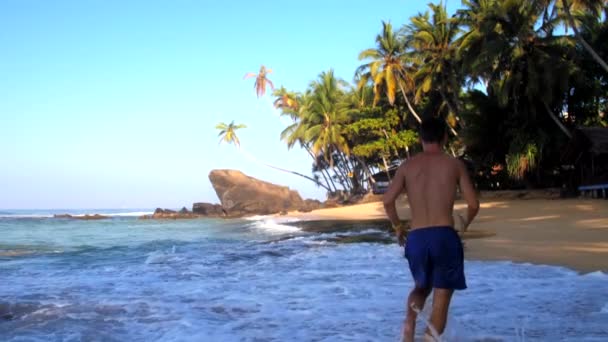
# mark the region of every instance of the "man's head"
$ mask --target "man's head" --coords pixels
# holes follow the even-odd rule
[[[445,121],[439,118],[432,117],[423,120],[420,127],[420,137],[422,142],[426,144],[431,144],[435,143],[441,145],[445,143],[447,139],[447,133]]]

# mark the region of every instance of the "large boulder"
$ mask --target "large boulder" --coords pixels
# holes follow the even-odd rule
[[[304,201],[297,191],[292,190],[287,187],[277,185],[250,177],[237,170],[212,170],[208,176],[220,201],[223,211],[230,217],[235,217],[251,215],[265,215],[279,213],[294,210],[302,210],[309,211],[320,207],[320,203],[316,203],[313,201]]]

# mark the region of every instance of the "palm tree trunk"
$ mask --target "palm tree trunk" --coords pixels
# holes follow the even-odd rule
[[[599,64],[600,64],[605,71],[608,72],[608,65],[585,40],[580,34],[570,11],[570,7],[567,0],[562,0],[562,4],[566,13],[569,22],[574,32],[575,36],[588,53],[590,53],[593,58]]]
[[[448,107],[450,112],[454,113],[455,116],[457,113],[452,106],[447,98],[443,89],[439,89],[440,94],[442,98],[446,103]],[[447,126],[455,137],[459,137],[458,133],[457,133],[453,127],[451,127],[446,121],[446,124]]]
[[[544,105],[547,112],[547,113],[551,118],[566,135],[568,138],[572,138],[572,134],[571,133],[556,116],[551,109],[547,104],[543,102],[543,106]]]
[[[327,169],[322,169],[322,171],[324,171],[332,185],[334,189],[334,192],[337,192],[338,190],[336,185],[333,179],[333,178]]]
[[[386,159],[384,155],[383,154],[382,159],[385,167],[385,171],[387,175],[387,177],[390,183],[391,180],[388,164]]]
[[[354,172],[349,163],[345,155],[341,153],[340,154],[341,158],[344,165],[344,167],[347,179],[351,186],[351,191],[355,190],[356,186],[354,181],[352,177],[349,175],[353,174],[354,176]]]
[[[238,150],[250,159],[265,166],[284,172],[290,173],[304,178],[309,180],[322,187],[329,191],[331,191],[330,189],[321,183],[317,180],[309,176],[300,173],[295,171],[285,169],[275,166],[262,162],[261,162],[244,150],[240,148],[240,146],[239,145]]]
[[[372,184],[375,183],[375,178],[374,180],[373,175],[369,167],[365,161],[360,157],[355,155],[355,157],[357,160],[362,166],[364,173],[366,173],[368,177],[368,178]]]
[[[409,111],[412,113],[418,122],[419,124],[422,121],[420,117],[416,112],[409,101],[402,84],[400,83],[402,82],[398,82],[400,87],[400,89],[404,98]]]
[[[342,180],[341,182],[345,190],[350,191],[352,190],[352,185],[349,178],[348,178],[343,169],[339,166],[338,166],[334,168],[334,170],[337,169],[340,176]]]
[[[331,178],[329,175],[324,169],[320,169],[320,172],[324,179],[327,186],[328,191],[330,192],[333,190],[329,189],[330,187],[330,183],[327,177],[331,180]],[[310,149],[306,144],[304,144],[302,145],[311,157],[312,158],[314,163],[316,164],[316,159],[314,155]],[[337,189],[335,186],[332,179],[331,184],[334,188],[334,191],[338,190]],[[326,172],[327,174],[327,176],[326,177]]]

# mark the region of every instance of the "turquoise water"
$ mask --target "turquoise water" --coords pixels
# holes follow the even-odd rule
[[[114,215],[110,220],[88,221],[49,218],[50,212],[0,212],[0,341],[378,341],[398,341],[405,298],[412,284],[402,252],[397,246],[370,243],[338,244],[332,242],[336,233],[308,233],[273,219],[235,220],[151,221],[138,219],[125,211],[95,211]],[[582,275],[565,268],[503,262],[466,261],[466,272],[469,289],[455,294],[445,341],[608,341],[608,275],[598,272]],[[350,234],[356,235],[380,231],[370,224]]]

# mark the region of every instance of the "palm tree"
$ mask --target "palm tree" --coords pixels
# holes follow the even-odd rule
[[[297,94],[293,92],[289,92],[285,87],[282,86],[278,89],[274,90],[272,95],[276,97],[273,103],[275,108],[280,109],[284,111],[288,110],[292,110],[294,111],[298,109],[298,105]]]
[[[328,183],[332,178],[327,171],[328,168],[334,171],[346,188],[353,185],[346,176],[353,167],[348,159],[350,149],[344,131],[344,125],[349,121],[350,109],[345,99],[346,82],[335,77],[333,69],[320,74],[317,80],[310,83],[309,87],[305,93],[297,97],[298,107],[297,111],[289,110],[283,110],[282,114],[291,116],[294,122],[281,133],[281,137],[291,149],[297,142],[306,149],[315,162],[315,170],[320,171]]]
[[[395,103],[397,88],[400,89],[409,110],[419,123],[421,122],[420,116],[416,112],[408,99],[407,92],[414,89],[414,82],[412,76],[412,70],[404,64],[405,52],[405,46],[403,42],[399,40],[390,23],[382,22],[383,28],[381,34],[377,35],[376,40],[376,48],[366,49],[359,54],[359,60],[371,60],[370,62],[362,65],[357,69],[356,74],[359,80],[358,87],[360,88],[369,82],[373,83],[374,96],[374,104],[378,102],[383,90],[391,105]]]
[[[603,6],[607,5],[608,1],[604,0],[572,0],[570,3],[566,0],[561,0],[561,10],[565,13],[567,20],[567,26],[569,26],[573,29],[575,37],[583,47],[604,70],[608,73],[608,65],[581,35],[571,12],[571,9],[579,9],[585,12],[591,13],[594,17],[599,17]]]
[[[271,89],[274,90],[274,86],[272,82],[268,78],[268,74],[272,73],[272,69],[267,69],[263,64],[259,70],[258,74],[252,73],[247,73],[244,77],[244,79],[249,79],[247,78],[255,77],[254,87],[256,94],[258,98],[264,95],[266,91],[267,86],[270,86]]]
[[[314,182],[316,184],[325,188],[329,191],[332,191],[322,184],[316,179],[310,177],[295,171],[285,169],[268,164],[260,162],[253,156],[242,149],[240,145],[240,141],[236,134],[236,130],[247,127],[243,124],[235,124],[233,120],[230,124],[226,124],[222,122],[217,124],[215,128],[220,130],[218,135],[220,138],[219,144],[223,142],[230,144],[234,144],[240,152],[244,154],[247,158],[266,166],[277,170],[293,174],[307,179]]]
[[[453,123],[448,125],[454,136],[459,136],[453,127],[456,115],[460,112],[458,95],[461,83],[459,79],[460,71],[456,64],[456,47],[455,40],[459,33],[458,21],[454,18],[449,18],[445,7],[441,4],[428,4],[432,14],[432,18],[428,11],[411,18],[411,24],[405,26],[403,30],[406,37],[407,45],[411,47],[411,55],[417,60],[416,65],[417,71],[415,75],[417,83],[421,85],[416,91],[416,99],[420,98],[431,91],[438,91],[444,103],[448,108],[453,119],[447,121]]]
[[[220,139],[219,143],[225,142],[229,144],[233,144],[239,148],[240,148],[240,140],[236,134],[236,130],[246,128],[246,125],[242,124],[235,124],[233,120],[228,124],[221,122],[214,127],[220,131],[218,135]]]
[[[312,143],[311,150],[316,155],[321,153],[329,163],[333,167],[333,152],[338,151],[348,155],[350,153],[350,149],[345,138],[342,125],[348,121],[349,109],[344,100],[344,91],[340,88],[345,86],[345,82],[336,78],[332,69],[320,74],[318,80],[311,83],[312,95],[308,104],[308,111],[304,121],[306,128],[304,135],[305,139]]]
[[[333,186],[333,191],[337,191],[337,188],[332,178],[326,168],[320,167],[318,155],[315,155],[312,151],[310,142],[306,141],[304,138],[307,126],[301,122],[308,116],[308,105],[310,102],[311,93],[309,89],[307,92],[301,95],[296,95],[297,111],[291,108],[281,107],[282,112],[281,115],[287,115],[291,117],[294,122],[283,130],[280,135],[281,140],[285,141],[288,149],[292,149],[297,143],[301,148],[305,149],[314,162],[313,172],[320,172],[328,188]]]
[[[554,109],[559,108],[567,91],[569,77],[578,70],[567,53],[573,49],[570,40],[562,36],[555,36],[547,27],[536,29],[535,26],[544,11],[540,1],[519,0],[505,1],[479,0],[465,2],[466,8],[458,13],[469,30],[461,37],[458,52],[463,59],[463,64],[469,66],[468,71],[473,78],[481,78],[488,86],[489,95],[498,96],[499,104],[504,107],[508,106],[516,114],[526,113],[528,120],[532,120],[537,109],[544,111],[566,136],[571,137],[571,133],[554,113]],[[550,32],[538,32],[542,29]]]

